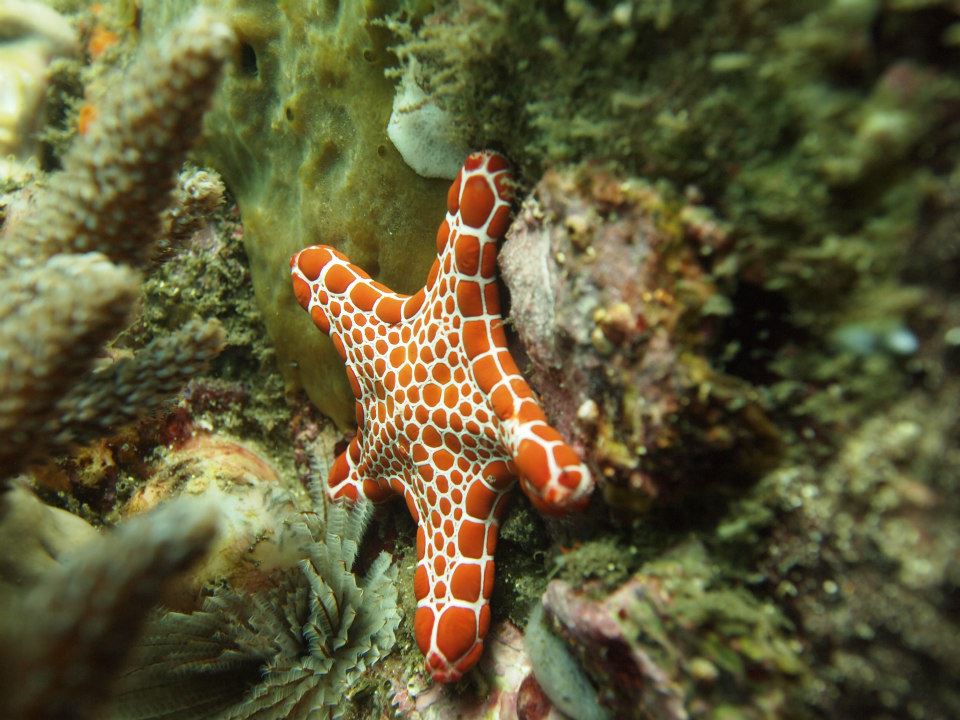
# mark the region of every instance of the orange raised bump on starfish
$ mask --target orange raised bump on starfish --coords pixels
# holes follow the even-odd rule
[[[496,241],[504,235],[510,218],[511,176],[505,158],[493,152],[469,154],[447,196],[447,214],[436,236],[437,255],[424,287],[412,296],[397,294],[372,279],[331,246],[309,246],[291,259],[293,290],[298,301],[321,330],[329,335],[344,364],[356,401],[358,433],[330,470],[327,491],[331,498],[383,500],[394,494],[402,495],[416,523],[418,562],[414,583],[418,606],[414,621],[416,639],[435,681],[453,682],[478,661],[490,622],[489,600],[494,578],[493,554],[507,493],[519,476],[521,488],[540,511],[555,515],[584,506],[594,484],[579,456],[547,422],[541,407],[507,351],[496,282]]]

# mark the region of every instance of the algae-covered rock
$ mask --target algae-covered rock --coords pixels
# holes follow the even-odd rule
[[[406,165],[385,134],[393,105],[394,83],[383,74],[391,62],[388,32],[375,22],[395,6],[390,2],[344,3],[310,0],[278,4],[261,0],[217,0],[210,4],[236,29],[242,41],[240,64],[226,79],[207,122],[203,155],[221,174],[240,205],[253,284],[266,327],[277,348],[280,369],[289,381],[303,386],[313,401],[340,424],[352,423],[353,399],[333,347],[296,305],[289,284],[289,257],[305,246],[323,241],[339,248],[378,280],[403,293],[421,285],[435,252],[434,231],[443,214],[446,182],[420,178]],[[160,32],[192,2],[145,4],[141,20],[145,36]]]
[[[761,396],[748,384],[719,370],[710,355],[720,319],[731,312],[730,302],[708,272],[704,257],[729,254],[728,233],[708,212],[662,192],[644,180],[623,178],[590,165],[571,170],[548,171],[527,199],[512,226],[500,256],[504,280],[511,294],[511,322],[534,366],[530,378],[543,396],[547,411],[566,435],[579,440],[605,480],[603,491],[610,504],[627,513],[642,511],[653,499],[674,500],[685,494],[717,491],[725,484],[758,477],[775,462],[780,449],[779,435],[765,415]]]
[[[783,513],[762,545],[759,568],[784,607],[798,623],[808,645],[808,659],[817,674],[817,682],[805,688],[803,699],[824,714],[851,716],[865,713],[877,717],[946,718],[960,714],[960,624],[956,604],[960,583],[960,507],[957,494],[960,460],[956,439],[960,423],[960,389],[953,381],[940,389],[939,401],[915,392],[847,434],[837,458],[821,471],[804,465],[785,468],[764,481],[757,491],[778,497]]]
[[[802,644],[792,637],[792,624],[774,605],[723,579],[701,544],[689,541],[649,563],[611,595],[598,603],[562,580],[552,582],[544,596],[544,607],[562,635],[575,648],[601,689],[600,698],[620,718],[668,718],[713,717],[768,718],[801,714],[791,707],[787,695],[799,685],[805,671],[800,655]]]

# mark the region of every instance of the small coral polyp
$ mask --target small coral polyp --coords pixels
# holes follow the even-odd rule
[[[383,500],[401,494],[417,526],[418,564],[413,585],[418,602],[414,623],[416,638],[434,680],[452,683],[479,660],[490,621],[489,601],[494,579],[493,555],[507,494],[519,475],[522,490],[540,511],[556,515],[583,507],[594,484],[579,456],[548,423],[539,403],[507,351],[495,276],[498,239],[506,232],[510,217],[511,177],[506,160],[500,154],[485,152],[469,154],[447,196],[447,214],[436,235],[437,255],[424,288],[410,296],[393,293],[328,245],[310,246],[291,259],[295,297],[321,330],[329,334],[346,370],[355,397],[358,433],[330,470],[327,491],[331,498]]]

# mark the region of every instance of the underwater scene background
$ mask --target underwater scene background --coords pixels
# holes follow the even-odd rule
[[[0,0],[0,718],[574,718],[958,718],[960,713],[960,7],[950,0],[134,0]]]

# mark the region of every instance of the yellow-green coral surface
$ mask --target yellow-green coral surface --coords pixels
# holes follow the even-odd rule
[[[372,22],[394,9],[393,3],[320,0],[213,0],[211,4],[237,29],[243,44],[238,64],[224,82],[214,108],[207,116],[204,158],[219,170],[239,203],[245,230],[245,242],[258,303],[277,352],[281,371],[292,384],[301,384],[318,407],[342,425],[352,422],[353,400],[340,362],[327,337],[317,331],[295,303],[289,283],[289,257],[304,246],[317,243],[333,244],[377,279],[400,292],[411,292],[423,283],[435,250],[434,231],[443,217],[446,181],[424,180],[407,167],[385,134],[394,92],[394,82],[383,76],[391,62],[388,32]],[[142,27],[146,36],[164,31],[189,3],[176,0],[170,3],[144,3]]]

